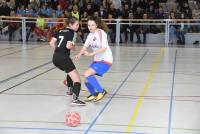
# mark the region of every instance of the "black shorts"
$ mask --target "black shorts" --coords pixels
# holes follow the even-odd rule
[[[68,73],[74,70],[75,68],[76,70],[76,68],[73,62],[72,63],[72,59],[68,56],[64,54],[54,53],[53,58],[53,63],[55,66],[63,71],[66,71],[64,72]]]

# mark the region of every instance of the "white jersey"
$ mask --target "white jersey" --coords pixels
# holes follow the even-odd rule
[[[103,30],[99,29],[94,33],[89,33],[89,35],[88,35],[84,45],[85,47],[89,47],[90,46],[94,52],[95,51],[98,49],[102,48],[106,48],[105,52],[96,54],[94,57],[94,60],[97,61],[103,61],[101,60],[108,62],[113,63],[113,59],[112,52],[108,44],[107,35]]]

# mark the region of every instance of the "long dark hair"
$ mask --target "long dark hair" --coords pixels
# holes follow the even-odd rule
[[[106,26],[106,24],[98,17],[96,16],[92,16],[88,18],[88,22],[90,20],[95,22],[98,28],[103,29],[105,31],[107,31]]]

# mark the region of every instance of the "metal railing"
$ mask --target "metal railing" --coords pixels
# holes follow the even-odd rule
[[[120,30],[122,25],[130,25],[128,24],[137,25],[161,25],[165,27],[164,33],[165,35],[165,40],[164,42],[165,46],[168,46],[169,42],[169,38],[170,30],[169,30],[171,25],[179,25],[182,23],[184,23],[184,25],[199,25],[200,27],[200,19],[101,19],[107,24],[115,24],[116,26],[116,43],[119,44],[120,42],[120,35],[121,31]],[[10,17],[0,16],[0,22],[16,22],[21,23],[22,31],[22,40],[24,44],[26,40],[26,25],[28,22],[35,23],[37,18],[29,17]],[[49,19],[56,19],[54,18],[45,18],[45,23],[62,23],[60,22],[48,22]],[[87,23],[85,19],[81,20],[81,24]],[[14,21],[10,19],[15,19],[15,21]],[[58,18],[61,19],[66,19],[64,18]],[[113,21],[112,22],[112,23],[109,22]]]

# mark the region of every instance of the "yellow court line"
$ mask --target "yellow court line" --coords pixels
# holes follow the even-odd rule
[[[159,64],[160,64],[163,54],[164,50],[162,47],[160,50],[160,54],[156,57],[154,64],[151,67],[151,69],[149,73],[148,74],[148,78],[141,93],[139,98],[138,99],[137,103],[135,107],[132,115],[127,127],[125,131],[126,133],[130,133],[132,131],[132,127],[134,124],[138,113],[144,99],[144,97],[146,94],[149,88],[152,83],[154,76],[155,73],[157,69]]]

